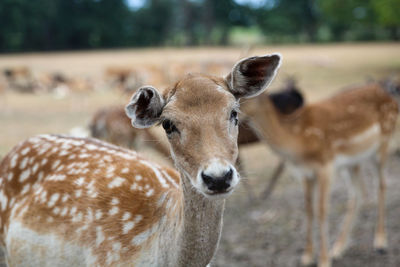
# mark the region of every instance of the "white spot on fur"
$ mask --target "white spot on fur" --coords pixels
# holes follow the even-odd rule
[[[50,181],[61,181],[65,180],[66,176],[66,175],[59,174],[56,174],[48,176],[48,178],[46,178]]]
[[[78,186],[82,186],[84,184],[85,180],[85,178],[83,177],[78,178],[75,182],[76,185]]]
[[[8,200],[7,196],[5,195],[3,190],[1,190],[0,193],[0,198],[1,210],[3,211],[5,210],[7,206]]]
[[[134,221],[130,221],[123,224],[123,234],[126,234],[134,227],[135,223]]]
[[[28,157],[24,157],[26,158],[23,158],[19,166],[20,169],[22,170],[26,168],[29,158]]]
[[[96,245],[97,247],[103,242],[105,238],[101,228],[102,227],[98,226],[96,228]]]
[[[117,243],[113,243],[112,247],[114,251],[118,251],[116,252],[120,251],[120,250],[122,246],[123,245],[119,242],[115,242]]]
[[[136,175],[135,178],[136,181],[141,181],[143,177],[140,175]]]
[[[108,188],[120,187],[126,180],[126,179],[119,177],[117,177],[113,179],[113,181],[108,184]]]
[[[19,182],[21,182],[21,183],[25,181],[25,180],[29,178],[30,174],[30,169],[26,169],[26,170],[22,172],[19,178]]]
[[[8,178],[7,176],[8,181],[11,181],[14,175],[11,171],[9,174],[8,172]]]
[[[39,167],[39,163],[35,163],[33,167],[32,168],[32,174],[35,174]]]
[[[54,206],[58,199],[59,199],[60,195],[57,193],[53,194],[50,198],[50,199],[48,203],[48,207],[50,207]]]
[[[109,211],[109,215],[113,215],[117,214],[119,210],[117,206],[116,208],[115,206],[110,210]]]
[[[61,212],[60,215],[62,216],[66,216],[68,212],[68,207],[64,207]]]
[[[95,216],[96,220],[100,220],[102,216],[102,211],[101,210],[97,210],[95,214]]]
[[[59,207],[55,207],[53,210],[53,213],[57,215],[60,213],[60,208]]]
[[[29,153],[28,152],[31,150],[29,149],[31,148],[27,147],[21,151],[21,155],[25,155]]]
[[[22,195],[26,194],[29,190],[30,188],[30,184],[28,184],[30,183],[26,184],[23,188],[21,192]]]
[[[38,175],[38,182],[39,182],[43,179],[44,175],[44,172],[42,171],[40,171]]]
[[[77,210],[77,207],[75,206],[71,208],[70,213],[71,216],[74,216]]]
[[[92,222],[94,219],[93,213],[91,208],[88,208],[87,211],[86,216],[85,218],[87,222]]]
[[[74,215],[72,218],[72,222],[80,222],[82,220],[83,216],[82,212],[78,212],[75,217]]]
[[[129,212],[125,212],[122,218],[123,221],[125,221],[131,218],[131,213]]]
[[[145,195],[148,197],[152,196],[154,193],[154,189],[151,189],[147,191]]]
[[[82,193],[82,190],[78,189],[80,190],[76,190],[75,193],[75,197],[77,198],[81,197]]]
[[[114,197],[115,198],[112,198],[111,204],[114,205],[115,205],[119,204],[120,200],[119,202],[119,199],[118,199]]]
[[[16,167],[18,158],[18,154],[14,154],[11,159],[10,164],[11,168],[12,168]]]
[[[53,162],[52,167],[51,167],[53,170],[57,168],[57,166],[62,162],[59,160],[55,160],[57,161]]]
[[[69,194],[64,194],[61,200],[64,204],[69,198]]]
[[[45,157],[43,160],[42,158],[41,164],[42,166],[46,164],[48,161],[47,157],[46,159]]]

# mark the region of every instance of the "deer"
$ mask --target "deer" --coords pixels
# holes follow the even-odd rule
[[[307,104],[289,115],[279,113],[274,107],[273,102],[269,96],[264,94],[255,99],[246,100],[241,105],[241,111],[250,118],[252,126],[269,146],[288,163],[294,176],[299,178],[303,181],[304,187],[306,222],[306,246],[300,261],[304,265],[311,265],[314,260],[313,256],[314,252],[312,225],[314,218],[313,204],[314,200],[313,193],[317,183],[319,193],[317,202],[319,233],[319,248],[318,267],[330,267],[332,258],[336,259],[341,257],[347,247],[352,226],[357,214],[360,193],[362,185],[358,172],[360,163],[370,158],[376,157],[375,166],[379,175],[378,206],[377,224],[374,239],[374,249],[383,252],[387,247],[387,234],[385,228],[385,198],[386,186],[383,172],[388,153],[388,145],[395,128],[398,112],[398,106],[393,94],[377,83],[372,83],[343,91],[327,99],[314,103]],[[330,194],[330,188],[335,170],[349,182],[347,210],[337,239],[330,251],[328,249],[329,240],[328,233],[328,221]]]
[[[157,124],[162,124],[169,141],[170,150],[176,169],[161,166],[147,160],[135,152],[95,139],[70,137],[59,135],[40,135],[21,142],[6,155],[0,164],[0,240],[4,249],[8,266],[208,266],[216,251],[220,237],[225,200],[233,191],[240,181],[240,176],[234,166],[238,152],[237,144],[239,99],[255,97],[267,89],[279,69],[281,57],[278,53],[242,59],[235,64],[229,74],[224,78],[205,74],[189,74],[161,93],[152,86],[141,87],[132,97],[125,109],[134,127],[147,128]]]
[[[125,111],[125,106],[116,105],[115,106],[103,107],[96,111],[89,124],[90,134],[92,137],[103,140],[116,145],[132,149],[136,149],[139,139],[147,141],[152,141],[150,143],[152,147],[166,157],[170,157],[169,148],[162,143],[161,140],[158,140],[156,135],[152,134],[148,129],[138,129],[132,127],[129,117],[126,116]]]

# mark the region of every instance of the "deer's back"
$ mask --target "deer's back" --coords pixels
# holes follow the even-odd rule
[[[127,260],[144,247],[153,237],[160,222],[170,216],[175,216],[179,212],[180,188],[179,175],[172,169],[160,167],[142,158],[134,152],[95,140],[49,135],[30,138],[16,147],[2,160],[0,167],[0,182],[1,236],[9,258],[16,259],[22,254],[38,250],[44,250],[35,254],[51,257],[51,249],[59,253],[55,257],[65,256],[68,263],[74,259],[70,254],[82,254],[80,258],[103,266]]]

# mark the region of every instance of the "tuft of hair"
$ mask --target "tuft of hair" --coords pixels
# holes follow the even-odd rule
[[[298,88],[296,82],[293,78],[287,79],[285,87],[278,92],[272,93],[269,96],[275,107],[279,112],[285,115],[291,114],[303,106],[305,101],[302,92]]]

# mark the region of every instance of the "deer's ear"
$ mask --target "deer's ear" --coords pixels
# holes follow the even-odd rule
[[[259,56],[246,58],[236,63],[231,72],[226,78],[229,87],[232,94],[237,98],[247,98],[255,96],[262,93],[268,86],[276,74],[281,62],[281,54],[270,54],[272,55]]]
[[[153,125],[159,121],[164,105],[164,101],[163,99],[156,89],[150,86],[146,86],[140,88],[132,97],[130,102],[125,108],[126,114],[131,120],[133,126],[137,128],[147,128]]]

